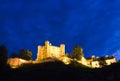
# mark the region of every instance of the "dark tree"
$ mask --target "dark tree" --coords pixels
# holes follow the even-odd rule
[[[21,49],[20,51],[19,58],[25,59],[26,54],[25,49]]]
[[[3,66],[5,66],[7,63],[8,56],[8,52],[5,46],[3,45],[1,45],[0,48],[0,67]]]
[[[106,59],[103,55],[101,58],[100,56],[99,63],[101,67],[103,67],[107,66],[107,63],[105,61]]]
[[[32,52],[29,50],[26,51],[25,49],[21,49],[20,51],[19,58],[21,58],[25,60],[32,60]]]
[[[26,53],[26,60],[32,60],[32,52],[29,50],[27,50]]]
[[[83,51],[83,49],[79,46],[75,46],[72,51],[72,54],[71,55],[73,59],[76,58],[78,60],[82,60],[80,59],[84,56]]]

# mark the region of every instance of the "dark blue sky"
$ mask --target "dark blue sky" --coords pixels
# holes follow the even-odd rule
[[[6,45],[9,52],[10,53],[14,52],[18,53],[18,52],[21,48],[30,49],[33,53],[33,59],[35,59],[36,58],[37,48],[38,45],[44,45],[44,40],[48,40],[53,44],[51,45],[55,45],[59,46],[59,44],[64,43],[66,46],[66,52],[70,53],[72,50],[73,46],[78,45],[82,47],[83,47],[84,51],[85,57],[88,57],[92,55],[100,56],[108,54],[111,55],[114,53],[117,57],[117,59],[119,55],[118,51],[120,48],[120,1],[118,0],[0,0],[0,44],[4,44]]]

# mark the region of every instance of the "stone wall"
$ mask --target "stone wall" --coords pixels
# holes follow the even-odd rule
[[[53,46],[48,42],[50,41],[46,41],[45,44],[45,46],[38,46],[37,59],[36,58],[37,61],[47,58],[51,57],[56,58],[58,58],[65,55],[65,46],[66,45],[62,44],[59,46],[61,47]]]

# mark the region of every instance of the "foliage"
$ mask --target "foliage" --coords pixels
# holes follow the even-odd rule
[[[20,51],[19,58],[21,58],[27,60],[32,60],[32,52],[29,50],[26,51],[25,49],[21,49]]]
[[[99,63],[101,67],[103,67],[107,66],[107,64],[104,60],[100,60]]]
[[[81,47],[79,46],[75,46],[73,49],[72,53],[71,54],[72,58],[75,59],[76,57],[77,60],[81,60],[81,59],[84,55]]]
[[[26,56],[25,49],[21,49],[20,51],[19,58],[25,59],[25,54]]]
[[[5,46],[3,45],[1,45],[0,48],[0,67],[2,65],[3,66],[7,64],[8,54],[8,52]]]
[[[116,62],[119,63],[120,63],[120,59]]]
[[[27,50],[26,55],[26,60],[32,60],[32,52],[29,50]]]

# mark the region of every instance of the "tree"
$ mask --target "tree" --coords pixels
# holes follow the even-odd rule
[[[25,60],[32,60],[32,52],[29,50],[26,51],[25,49],[21,49],[20,51],[19,58],[21,58]]]
[[[100,56],[99,63],[101,67],[103,67],[107,66],[107,64],[105,60],[106,60],[106,58],[102,56],[101,58]]]
[[[3,45],[1,45],[0,48],[0,65],[1,67],[6,65],[7,63],[8,56],[8,52],[5,46]]]
[[[83,49],[79,46],[75,46],[73,49],[72,54],[71,55],[74,60],[76,58],[78,60],[82,60],[80,59],[84,56],[83,51]]]
[[[26,55],[26,60],[32,60],[32,52],[29,50],[27,50]]]
[[[19,58],[25,59],[25,53],[26,55],[25,49],[21,49],[20,51]]]

